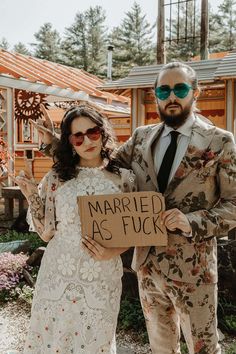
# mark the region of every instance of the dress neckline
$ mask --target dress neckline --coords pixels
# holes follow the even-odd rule
[[[101,166],[91,167],[87,167],[79,166],[79,164],[76,168],[79,170],[104,170],[106,167],[108,163],[106,162],[104,162]]]
[[[104,170],[105,166],[93,167],[84,167],[78,166],[77,169],[80,170]]]

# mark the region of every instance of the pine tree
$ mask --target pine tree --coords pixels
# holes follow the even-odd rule
[[[105,13],[101,6],[93,7],[91,7],[83,13],[77,13],[73,24],[67,28],[65,38],[62,44],[63,52],[63,59],[65,64],[83,69],[93,74],[101,76],[105,75],[104,69],[105,59],[106,39],[104,22],[106,18]]]
[[[73,67],[82,68],[87,71],[88,69],[88,53],[86,35],[86,24],[85,17],[83,13],[77,13],[74,22],[71,26],[66,29],[66,34],[65,38],[62,43],[62,47],[63,53],[62,58],[64,63]]]
[[[60,62],[61,51],[60,42],[60,36],[57,30],[53,30],[52,25],[51,23],[45,23],[45,24],[41,26],[38,32],[34,34],[34,35],[36,39],[37,43],[32,43],[31,45],[35,48],[34,51],[34,56],[38,58],[44,59],[55,62]]]
[[[88,33],[87,40],[88,38],[89,60],[90,60],[89,67],[90,65],[89,71],[95,74],[105,76],[106,52],[106,37],[107,37],[105,33],[106,31],[104,23],[106,19],[105,13],[101,6],[97,6],[93,8],[91,7],[86,11],[85,16],[87,24]]]
[[[224,51],[231,50],[236,48],[236,0],[223,0],[222,5],[221,3],[218,7],[218,11],[214,18],[216,26],[219,28],[219,32],[218,32],[220,40],[217,47],[217,51]]]
[[[0,48],[7,50],[9,50],[10,46],[10,45],[5,37],[2,37],[1,41],[0,39]]]
[[[14,45],[13,50],[15,52],[25,55],[30,55],[30,51],[27,48],[22,42],[18,42],[18,43]]]
[[[146,15],[142,13],[142,9],[138,3],[134,2],[131,10],[127,12],[120,26],[113,29],[112,33],[110,35],[110,42],[114,45],[113,66],[113,77],[124,76],[128,73],[133,66],[140,66],[152,64],[155,62],[154,44],[152,43],[153,31],[154,26],[151,26],[146,19]]]
[[[209,8],[209,52],[211,53],[216,52],[220,52],[222,47],[221,42],[221,35],[222,31],[221,24],[221,18],[218,12],[214,13],[210,5]]]
[[[168,22],[166,30],[167,36],[167,43],[166,47],[167,51],[167,61],[175,59],[186,61],[199,54],[200,46],[200,14],[199,9],[195,9],[196,12],[195,17],[195,24],[194,21],[194,3],[195,2],[191,1],[186,3],[179,3],[179,20],[177,17],[177,12],[170,25],[170,22]]]

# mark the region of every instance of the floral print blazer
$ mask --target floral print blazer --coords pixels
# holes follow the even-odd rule
[[[165,275],[174,280],[188,282],[197,284],[217,282],[217,250],[216,237],[226,236],[229,230],[236,227],[236,149],[233,137],[231,133],[216,127],[196,116],[188,148],[173,178],[170,182],[164,194],[167,209],[178,208],[186,215],[192,228],[192,237],[185,237],[177,230],[168,234],[168,247],[156,247],[156,257],[162,271]],[[132,137],[119,149],[117,157],[124,167],[132,169],[137,177],[138,191],[158,191],[157,177],[154,169],[153,150],[163,129],[163,123],[154,125],[143,126],[136,129]],[[132,266],[136,271],[145,261],[150,249],[149,247],[136,247]]]

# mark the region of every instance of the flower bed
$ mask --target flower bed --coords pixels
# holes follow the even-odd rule
[[[5,252],[0,254],[0,301],[7,301],[9,298],[11,291],[15,289],[18,284],[19,284],[23,277],[23,270],[26,265],[27,256],[23,254],[17,254],[15,255],[9,252]]]

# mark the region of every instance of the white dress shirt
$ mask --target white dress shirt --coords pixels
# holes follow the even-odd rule
[[[195,117],[193,113],[186,121],[183,125],[175,130],[180,133],[178,137],[177,144],[177,148],[171,171],[169,177],[168,184],[169,184],[181,162],[185,154],[189,144],[191,136],[193,123],[194,125]],[[170,132],[174,130],[172,127],[165,125],[162,133],[155,147],[154,154],[154,167],[157,176],[159,171],[163,158],[168,147],[171,141],[171,137]]]

